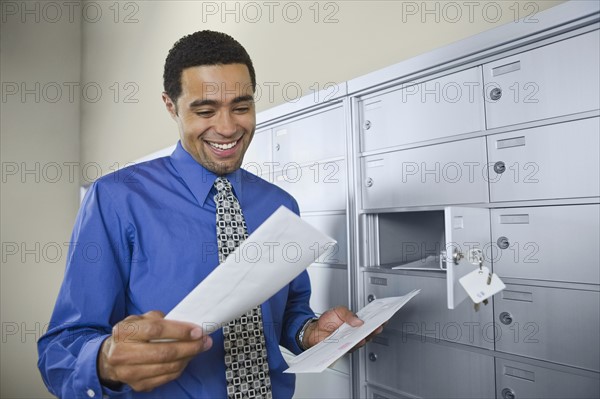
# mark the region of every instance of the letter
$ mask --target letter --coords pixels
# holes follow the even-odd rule
[[[43,85],[41,93],[44,100],[45,101],[51,103],[55,103],[59,101],[62,96],[62,91],[61,87],[58,83],[54,82],[50,82]],[[54,89],[56,93],[54,97],[51,97],[48,92],[48,88],[50,90]],[[50,93],[52,94],[52,90]]]
[[[462,16],[462,12],[460,6],[455,2],[448,2],[450,3],[445,3],[442,9],[442,13],[445,21],[450,23],[454,23],[458,22],[461,18]],[[455,8],[455,13],[454,11],[455,16],[454,18],[450,18],[448,10],[450,8]]]
[[[475,328],[479,326],[479,322],[463,322],[463,325],[467,327],[468,329],[468,342],[472,344],[475,343]]]
[[[453,342],[459,341],[462,336],[462,333],[460,325],[456,322],[448,322],[450,323],[445,323],[445,324],[442,330],[442,336],[445,340],[450,341],[455,341]],[[452,330],[450,329],[455,329],[455,334],[451,336],[450,334],[449,336],[449,330]]]
[[[7,341],[9,336],[12,336],[17,334],[19,330],[19,325],[15,322],[2,322],[2,343],[6,343]]]
[[[40,165],[39,161],[34,163],[34,168],[32,169],[28,169],[25,162],[21,162],[21,181],[22,183],[26,183],[27,178],[27,175],[33,175],[36,183],[40,183]]]
[[[8,2],[4,2],[0,3],[1,5],[2,23],[6,23],[8,19],[8,16],[15,15],[17,15],[18,11],[18,3],[13,1],[6,1]]]
[[[23,103],[27,102],[27,95],[29,94],[33,94],[35,99],[35,102],[38,103],[40,102],[40,84],[39,82],[35,82],[34,87],[33,89],[28,89],[27,86],[26,82],[22,82],[21,85],[21,102]]]
[[[95,23],[99,21],[102,17],[102,9],[101,7],[98,3],[94,2],[84,2],[83,4],[82,17],[83,17],[85,22],[91,23]],[[88,12],[90,8],[94,8],[95,10],[95,16],[94,18],[90,18],[89,12]]]
[[[202,23],[206,23],[208,19],[207,17],[211,15],[216,15],[218,11],[218,7],[216,3],[214,2],[202,2]]]
[[[433,1],[434,8],[430,10],[427,7],[428,4],[432,4],[429,2],[422,2],[421,5],[423,8],[423,10],[421,14],[421,22],[426,24],[427,20],[427,15],[434,15],[436,24],[440,22],[440,16],[439,1],[435,1],[434,3]]]
[[[263,82],[264,85],[268,87],[268,101],[269,103],[273,103],[275,100],[275,91],[274,89],[275,87],[280,85],[280,83],[276,82]],[[258,89],[259,85],[257,85],[257,87]]]
[[[436,183],[440,183],[440,164],[439,162],[435,162],[434,167],[433,169],[427,169],[426,163],[422,161],[421,166],[421,176],[422,178],[421,183],[426,183],[427,177],[427,175],[433,175]]]
[[[434,88],[428,89],[427,85],[431,82],[423,82],[420,86],[422,87],[421,96],[422,103],[426,103],[427,101],[427,96],[433,94],[435,103],[440,103],[440,83],[441,82],[437,81],[433,83]]]
[[[301,87],[298,83],[294,82],[289,82],[284,85],[282,89],[282,93],[284,98],[286,102],[290,102],[294,103],[298,101],[302,96],[302,89]],[[296,91],[296,96],[294,97],[289,97],[288,95],[288,91],[289,87],[294,87]]]
[[[440,326],[439,322],[435,322],[434,324],[434,328],[431,330],[427,329],[426,324],[425,322],[421,322],[422,339],[423,343],[425,341],[427,336],[432,334],[435,341],[437,343],[440,339]]]
[[[34,1],[30,2],[26,1],[22,1],[24,2],[21,2],[21,19],[22,23],[26,23],[27,17],[27,15],[34,15],[35,20],[36,24],[40,22],[40,2],[38,1]],[[28,9],[27,5],[29,4],[33,4],[34,9]]]
[[[251,263],[255,263],[259,261],[262,255],[262,250],[259,244],[255,242],[248,242],[243,248],[244,250],[242,256],[244,260]]]
[[[92,243],[87,243],[83,245],[82,251],[83,257],[87,262],[94,263],[98,262],[101,258],[102,253],[102,249],[101,248],[97,243],[91,242]]]
[[[274,11],[275,7],[279,6],[281,4],[278,2],[268,1],[270,2],[263,2],[263,6],[267,7],[268,8],[269,16],[269,22],[272,23],[274,22]]]
[[[2,242],[2,262],[5,263],[8,261],[8,256],[16,255],[19,251],[19,247],[17,243],[15,242]]]
[[[282,253],[284,258],[287,262],[294,263],[298,262],[302,256],[302,250],[299,244],[294,242],[289,242],[284,245],[282,249]],[[293,247],[295,251],[295,257],[290,257],[289,254],[289,247]]]
[[[463,164],[466,168],[467,167],[469,179],[468,177],[469,184],[474,182],[475,170],[475,166],[479,166],[479,162],[463,162]],[[484,174],[485,172],[485,166],[484,168]]]
[[[302,172],[301,168],[299,164],[294,162],[288,162],[284,167],[282,172],[282,176],[286,182],[294,183],[298,182],[301,178],[302,176]],[[294,167],[294,168],[297,172],[294,178],[293,179],[289,177],[288,171],[290,168],[290,166]]]
[[[455,183],[461,180],[462,175],[461,170],[461,168],[459,164],[455,162],[448,162],[450,163],[445,164],[443,168],[442,169],[442,174],[444,178],[444,181],[450,183]],[[449,169],[452,169],[453,167],[454,171],[449,172]]]
[[[69,17],[68,21],[72,24],[75,20],[75,12],[74,12],[76,7],[78,8],[81,4],[80,2],[74,1],[66,1],[62,3],[62,4],[68,8],[68,13]]]
[[[402,342],[406,342],[406,335],[414,334],[418,334],[419,332],[419,327],[417,323],[415,322],[402,322],[401,325],[401,329],[403,338]]]
[[[8,176],[13,176],[17,174],[19,170],[19,165],[15,162],[2,162],[2,183],[7,183],[8,179]]]
[[[18,93],[19,91],[19,87],[17,83],[15,82],[2,82],[2,103],[6,103],[9,95],[13,95]]]
[[[417,243],[413,242],[402,242],[401,247],[402,247],[401,254],[402,254],[401,258],[401,262],[407,262],[411,259],[414,259],[414,255],[418,255],[416,256],[419,257],[419,246]]]
[[[282,15],[285,21],[289,23],[295,23],[299,21],[301,19],[302,15],[302,9],[300,5],[298,3],[294,2],[288,2],[283,5]],[[295,9],[295,18],[291,18],[288,11],[290,7],[296,8]]]
[[[44,164],[44,165],[42,169],[42,176],[45,182],[51,183],[55,183],[59,181],[60,180],[62,176],[62,172],[61,168],[59,164],[55,162],[51,162]],[[55,169],[54,173],[48,173],[48,170],[53,168]]]
[[[406,183],[408,179],[406,178],[409,176],[416,175],[419,169],[418,164],[414,162],[403,162],[402,165],[402,183]]]
[[[408,96],[411,95],[411,96],[418,93],[419,89],[419,85],[411,83],[410,82],[408,86],[404,87],[404,84],[401,91],[402,95],[402,103],[407,103],[408,99]]]
[[[51,263],[57,263],[62,257],[62,248],[58,245],[60,244],[53,242],[52,242],[45,244],[42,248],[42,257],[46,262]],[[56,255],[52,258],[49,254],[52,248],[54,251]]]
[[[474,17],[475,17],[474,11],[474,7],[478,6],[481,3],[477,2],[463,2],[463,5],[467,7],[469,11],[469,23],[473,23],[475,21]]]
[[[68,168],[69,178],[68,180],[70,184],[71,183],[75,182],[75,167],[79,165],[79,162],[63,162],[63,165],[67,167]]]
[[[26,263],[27,261],[27,255],[33,255],[35,260],[35,263],[40,263],[40,245],[39,241],[34,243],[34,248],[30,249],[27,248],[27,243],[23,242],[21,244],[21,259],[22,263]]]
[[[250,3],[245,3],[242,9],[243,16],[245,21],[251,23],[255,23],[259,22],[262,16],[262,13],[261,8],[259,4],[255,2],[248,2]],[[255,10],[254,13],[255,17],[251,18],[248,11],[249,8],[253,8]]]
[[[274,162],[269,161],[265,161],[264,164],[265,168],[266,166],[268,170],[268,176],[272,176],[274,174],[275,170],[276,167],[280,165],[280,163],[276,161]]]
[[[69,95],[68,99],[69,103],[74,103],[75,99],[75,92],[74,88],[79,86],[80,85],[79,82],[63,82],[63,86],[67,86]]]
[[[469,97],[468,100],[469,104],[475,103],[474,102],[476,97],[475,96],[475,89],[478,85],[479,87],[479,82],[463,82],[463,85],[467,87],[468,87],[468,93]]]
[[[264,245],[268,247],[269,251],[269,258],[268,262],[270,263],[274,263],[275,261],[275,247],[279,246],[281,244],[278,242],[265,242]]]
[[[62,16],[62,12],[61,8],[59,4],[55,2],[44,2],[44,6],[42,8],[42,14],[45,21],[50,23],[54,23],[58,22],[61,18]],[[54,8],[54,12],[52,13],[56,16],[53,18],[50,17],[48,11],[49,8]]]
[[[85,181],[90,183],[94,181],[102,175],[102,169],[99,164],[93,162],[91,163],[86,163],[83,167],[82,171],[82,175]],[[95,177],[90,178],[88,174],[88,169],[91,167],[95,168],[96,172]]]
[[[85,101],[91,103],[95,103],[99,101],[102,95],[102,89],[100,85],[98,83],[94,82],[90,82],[85,84],[82,88],[82,96]],[[90,87],[94,88],[96,92],[95,97],[90,97],[88,93]]]
[[[418,4],[414,2],[402,2],[402,23],[406,23],[408,19],[408,16],[412,16],[417,14],[419,10]]]
[[[495,23],[499,21],[502,17],[502,9],[501,7],[498,3],[494,2],[489,2],[484,4],[482,13],[485,21],[491,23]],[[492,7],[495,8],[495,18],[490,17],[488,10]]]
[[[41,332],[40,323],[35,321],[33,329],[28,329],[27,326],[26,322],[22,322],[21,325],[21,342],[26,344],[27,340],[27,336],[32,335],[33,335],[33,341],[31,342],[36,342],[37,340],[41,335]]]
[[[460,86],[457,82],[449,82],[444,85],[442,89],[442,94],[444,101],[451,103],[455,103],[459,102],[462,96],[462,90]],[[453,88],[456,90],[456,94],[454,97],[450,97],[449,93],[448,92],[448,88]]]
[[[233,1],[234,9],[232,10],[227,9],[227,6],[228,2],[221,2],[221,21],[222,23],[226,23],[226,16],[229,14],[235,15],[234,16],[236,24],[240,22],[240,7],[239,9],[240,4],[239,1],[235,1],[234,3]]]
[[[497,342],[500,340],[502,332],[501,327],[497,325],[494,323],[486,323],[483,328],[482,330],[484,341],[492,343]],[[492,333],[490,338],[489,330],[490,326],[492,329]]]

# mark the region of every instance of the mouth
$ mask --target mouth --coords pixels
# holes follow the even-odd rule
[[[227,158],[235,156],[238,152],[238,148],[241,144],[241,140],[240,139],[225,143],[220,143],[216,142],[206,141],[205,142],[210,149],[213,154],[219,158]]]
[[[218,143],[206,141],[207,144],[211,147],[218,150],[223,151],[229,150],[233,148],[237,145],[238,141],[238,140],[228,143]]]

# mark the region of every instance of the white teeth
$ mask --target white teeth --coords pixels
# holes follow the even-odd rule
[[[208,144],[215,148],[222,150],[225,150],[233,148],[237,143],[237,141],[227,144],[220,144],[216,143],[208,142]]]

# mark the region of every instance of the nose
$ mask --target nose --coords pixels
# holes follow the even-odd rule
[[[230,137],[235,135],[237,131],[237,125],[235,121],[234,117],[231,113],[227,111],[223,111],[218,113],[215,121],[214,128],[217,133],[222,136],[226,137]]]

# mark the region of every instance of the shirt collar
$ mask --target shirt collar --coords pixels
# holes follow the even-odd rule
[[[218,176],[200,164],[184,149],[180,141],[178,141],[177,145],[170,158],[173,165],[200,205],[204,206],[213,186],[215,180]],[[243,205],[243,194],[242,179],[243,175],[241,169],[237,170],[224,176],[231,182],[235,194],[240,204]]]

